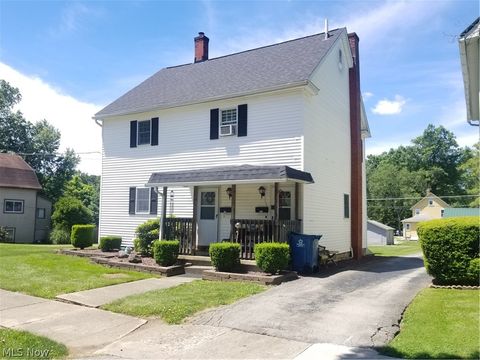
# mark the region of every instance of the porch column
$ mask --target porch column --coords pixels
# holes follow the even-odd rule
[[[274,232],[273,241],[278,241],[279,239],[279,227],[278,223],[279,219],[279,211],[280,207],[279,200],[279,183],[275,181],[274,186],[274,228],[273,226]]]
[[[294,192],[295,200],[294,204],[295,208],[294,215],[294,220],[299,220],[299,190],[300,184],[297,182],[295,182],[295,188]]]
[[[162,240],[164,239],[165,231],[165,222],[167,210],[167,187],[163,187],[162,196],[162,206],[160,223],[159,234],[159,239]]]
[[[231,208],[231,212],[230,231],[230,241],[233,241],[234,239],[234,225],[233,220],[235,220],[236,216],[235,212],[236,204],[236,186],[234,183],[231,187],[232,189]]]
[[[198,187],[194,185],[193,190],[193,215],[192,222],[191,253],[193,255],[195,255],[197,239],[197,216],[198,208],[197,204],[198,198]]]

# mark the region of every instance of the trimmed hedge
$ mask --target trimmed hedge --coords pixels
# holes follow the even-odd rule
[[[209,247],[209,253],[211,260],[212,264],[217,271],[224,271],[229,272],[234,271],[239,269],[240,263],[240,253],[241,249],[240,244],[236,243],[228,242],[222,242],[220,243],[211,243]]]
[[[71,233],[71,244],[76,248],[84,249],[84,248],[92,246],[93,242],[94,235],[95,225],[73,225]]]
[[[479,217],[462,217],[456,218],[438,219],[420,223],[417,230],[424,257],[424,263],[428,273],[434,277],[436,283],[443,285],[479,285],[478,270],[478,263],[479,251],[480,227],[480,221]],[[477,267],[477,274],[475,275],[475,267]]]
[[[156,240],[153,244],[153,252],[154,258],[157,264],[161,266],[171,266],[175,264],[177,260],[179,252],[179,246],[180,242],[176,240]]]
[[[266,273],[275,274],[280,271],[287,269],[289,263],[290,253],[290,249],[288,243],[269,242],[265,242],[254,245],[254,249],[255,257],[257,266]]]
[[[159,232],[160,222],[158,218],[149,220],[144,223],[139,225],[136,229],[137,239],[139,240],[134,240],[135,251],[140,253],[145,256],[153,256],[152,247],[153,242],[159,239]]]
[[[99,244],[99,248],[104,252],[106,252],[116,250],[120,250],[122,241],[122,238],[119,236],[105,236],[100,238]]]

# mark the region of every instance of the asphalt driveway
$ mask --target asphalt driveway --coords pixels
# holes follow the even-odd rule
[[[202,313],[191,320],[190,324],[214,326],[309,343],[329,343],[349,346],[362,347],[380,346],[388,342],[398,330],[398,323],[403,311],[419,290],[426,286],[431,280],[424,270],[422,257],[418,255],[409,257],[379,258],[364,262],[360,266],[343,269],[337,268],[335,273],[303,278],[299,280],[283,284],[266,292],[225,307]]]

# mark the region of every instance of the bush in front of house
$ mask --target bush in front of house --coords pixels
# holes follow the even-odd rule
[[[100,238],[99,244],[99,248],[104,252],[106,252],[116,250],[120,250],[122,241],[122,238],[119,236],[104,236]]]
[[[479,257],[480,222],[478,217],[463,217],[459,218],[452,218],[432,220],[420,223],[417,230],[424,257],[424,262],[428,273],[434,277],[436,283],[443,285],[479,285],[479,279],[477,275],[472,274],[478,261],[471,261]]]
[[[84,248],[92,246],[94,238],[95,225],[89,225],[80,224],[72,226],[71,235],[71,244],[76,248],[84,249]]]
[[[6,229],[4,227],[0,226],[0,242],[6,242],[7,240],[8,235]]]
[[[209,253],[211,260],[212,264],[217,271],[224,271],[229,272],[234,271],[239,269],[240,265],[240,253],[241,249],[240,244],[236,243],[228,242],[222,242],[220,243],[211,243],[209,247]]]
[[[471,260],[469,265],[468,272],[469,278],[477,281],[477,285],[480,278],[480,258],[476,258]]]
[[[159,239],[159,230],[160,224],[159,219],[151,219],[142,224],[139,225],[136,229],[137,238],[134,242],[135,251],[140,253],[145,256],[152,256],[152,244],[154,241]]]
[[[71,244],[70,233],[66,230],[62,228],[54,228],[50,233],[49,237],[51,242],[51,243],[59,245],[61,244],[62,245]]]
[[[161,266],[171,266],[175,264],[177,260],[179,252],[179,248],[180,242],[176,240],[157,240],[153,242],[153,255],[156,262],[158,264]]]
[[[260,243],[254,246],[254,251],[256,263],[259,268],[266,273],[275,274],[280,271],[287,269],[289,263],[290,253],[290,249],[288,243],[268,242]]]

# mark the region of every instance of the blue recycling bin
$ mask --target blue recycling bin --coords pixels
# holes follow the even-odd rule
[[[289,239],[292,257],[292,266],[293,270],[302,273],[310,273],[318,269],[318,243],[322,235],[313,235],[301,234],[292,232],[289,237]]]

